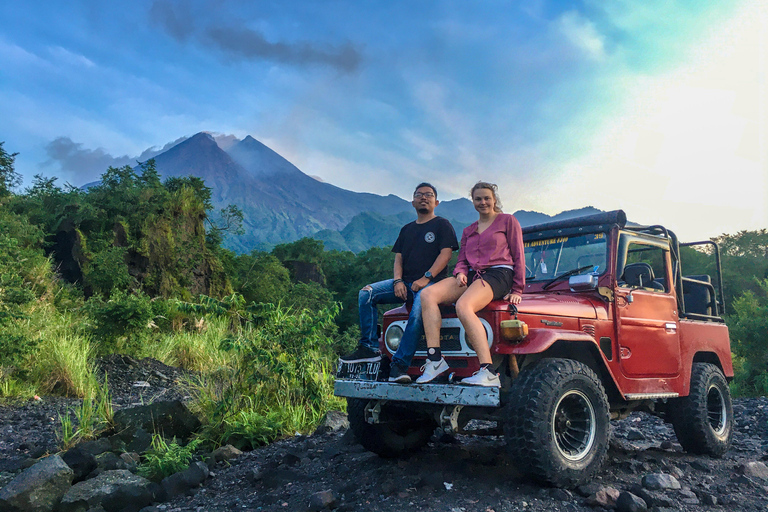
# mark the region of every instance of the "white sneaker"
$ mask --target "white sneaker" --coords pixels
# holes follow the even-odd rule
[[[429,383],[441,374],[448,370],[449,366],[445,359],[441,358],[439,362],[434,362],[428,359],[425,364],[421,367],[422,374],[416,381],[417,384]]]
[[[498,375],[488,370],[487,367],[483,367],[471,376],[462,380],[460,384],[490,387],[501,387],[500,380]]]

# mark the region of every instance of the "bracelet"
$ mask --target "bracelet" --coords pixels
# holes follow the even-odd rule
[[[395,279],[393,283],[393,285],[395,285],[399,283],[404,283],[403,279]]]

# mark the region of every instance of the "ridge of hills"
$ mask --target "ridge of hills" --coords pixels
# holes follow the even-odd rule
[[[210,133],[200,132],[154,157],[157,170],[163,178],[193,176],[201,178],[212,191],[212,203],[217,210],[233,203],[243,211],[243,235],[227,234],[223,246],[240,253],[261,250],[269,250],[277,244],[295,241],[303,237],[311,237],[323,241],[326,249],[348,250],[359,252],[375,246],[392,245],[403,225],[416,218],[410,202],[392,194],[386,196],[347,190],[308,176],[279,154],[249,135],[241,140],[227,138],[224,150]],[[461,199],[442,201],[435,212],[450,220],[459,235],[464,228],[478,217],[470,200]],[[537,212],[520,210],[514,214],[523,226],[598,212],[594,207],[588,207],[551,216]]]

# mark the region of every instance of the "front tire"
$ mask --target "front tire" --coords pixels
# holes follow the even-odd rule
[[[704,454],[716,457],[722,457],[730,447],[733,430],[733,412],[730,391],[726,380],[721,370],[715,365],[708,363],[694,363],[692,368],[690,392],[688,396],[671,401],[670,418],[678,440],[686,452],[697,454]]]
[[[395,457],[416,451],[426,445],[434,432],[436,425],[433,419],[410,411],[389,405],[382,408],[380,415],[380,423],[370,424],[365,421],[365,408],[370,401],[352,398],[347,398],[347,410],[350,427],[356,439],[364,448],[385,458]]]
[[[521,373],[511,389],[512,400],[507,406],[507,415],[504,426],[508,449],[519,469],[536,480],[559,487],[574,487],[591,480],[603,464],[609,443],[609,407],[605,391],[599,378],[589,367],[580,362],[566,359],[543,359]]]

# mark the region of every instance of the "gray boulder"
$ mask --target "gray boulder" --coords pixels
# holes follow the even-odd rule
[[[165,478],[161,481],[161,485],[168,499],[172,499],[174,497],[185,493],[192,488],[202,483],[208,477],[209,473],[207,465],[199,461],[190,465],[187,469],[169,476]]]
[[[66,452],[61,456],[63,460],[74,472],[74,478],[73,483],[79,482],[85,479],[87,475],[91,473],[97,466],[97,462],[95,456],[82,448],[76,446]]]
[[[675,477],[669,474],[663,473],[652,473],[644,476],[642,480],[642,485],[647,489],[651,490],[674,489],[681,489],[681,485]]]
[[[308,506],[308,510],[312,512],[318,512],[322,510],[329,510],[336,507],[337,499],[334,493],[330,490],[318,492],[313,494],[310,498]]]
[[[199,419],[195,416],[189,410],[181,401],[176,401],[155,402],[148,405],[134,407],[117,411],[114,415],[114,423],[117,431],[133,429],[142,429],[148,432],[156,432],[169,439],[174,437],[185,440],[201,426]]]
[[[619,512],[644,512],[648,510],[648,507],[645,501],[640,497],[626,491],[621,492],[617,501],[616,502],[616,510]]]
[[[741,473],[747,476],[765,481],[768,481],[768,467],[763,462],[757,461],[751,461],[739,466],[738,470],[739,469]]]
[[[235,447],[229,444],[218,448],[212,452],[209,461],[209,465],[213,465],[219,462],[228,461],[237,457],[238,457],[244,453]]]
[[[15,511],[34,512],[45,512],[52,511],[60,501],[70,487],[75,474],[59,455],[52,455],[38,462],[21,473],[0,490],[0,510],[11,512]]]
[[[61,500],[60,512],[84,512],[89,509],[101,506],[108,512],[114,512],[121,511],[126,508],[133,508],[137,510],[151,503],[152,497],[150,490],[151,481],[126,470],[116,470],[112,471],[106,471],[94,478],[74,485],[66,493]]]
[[[340,430],[349,428],[349,423],[347,415],[340,411],[332,410],[334,411],[328,411],[320,422],[314,433],[315,435],[319,435]]]

